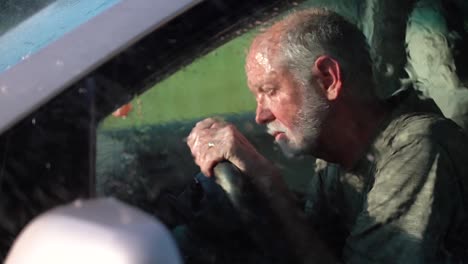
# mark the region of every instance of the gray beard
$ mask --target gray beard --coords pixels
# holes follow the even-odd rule
[[[299,111],[297,120],[294,126],[294,134],[298,136],[294,142],[289,139],[277,141],[277,143],[286,157],[296,157],[306,155],[313,155],[316,151],[319,137],[322,131],[323,125],[329,112],[329,104],[323,96],[317,92],[316,87],[310,86],[305,89],[303,102],[301,110]]]

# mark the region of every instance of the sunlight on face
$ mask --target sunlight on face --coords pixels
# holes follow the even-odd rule
[[[247,58],[246,71],[249,87],[256,97],[257,103],[257,114],[256,119],[258,123],[266,125],[268,133],[273,136],[285,155],[290,157],[302,155],[313,155],[317,147],[318,141],[329,107],[327,99],[319,91],[319,87],[314,79],[305,86],[297,81],[291,71],[284,66],[273,62],[279,55],[278,45],[269,36],[260,36],[252,45]]]
[[[305,88],[296,87],[301,90],[303,97],[302,105],[300,106],[300,110],[293,121],[293,126],[288,128],[278,120],[275,120],[267,124],[268,133],[272,134],[279,132],[284,133],[284,136],[276,137],[276,142],[280,147],[285,155],[289,157],[311,154],[315,152],[320,134],[328,112],[329,106],[323,95],[319,94],[316,87],[310,85],[304,89]]]
[[[263,67],[265,72],[270,72],[272,71],[272,67],[270,62],[268,58],[265,53],[258,52],[255,56],[257,63]]]

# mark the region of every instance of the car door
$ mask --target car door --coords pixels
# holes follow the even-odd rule
[[[132,1],[104,0],[96,2],[51,0],[47,1],[6,3],[2,16],[10,20],[3,26],[0,41],[3,45],[0,73],[1,132],[0,141],[1,164],[0,249],[2,259],[18,233],[33,217],[50,208],[80,198],[112,195],[157,215],[156,205],[161,192],[168,188],[183,188],[199,170],[192,161],[184,139],[195,122],[209,115],[220,115],[236,124],[259,144],[271,143],[253,122],[254,101],[247,91],[243,74],[243,57],[253,33],[269,19],[297,4],[275,1],[205,1],[182,1],[172,4],[144,0]],[[114,113],[124,105],[133,105],[127,117]],[[271,156],[278,152],[270,148]]]

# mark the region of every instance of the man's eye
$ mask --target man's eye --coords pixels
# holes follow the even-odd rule
[[[274,88],[269,88],[271,89],[266,89],[265,92],[267,95],[271,95],[270,96],[275,94],[276,93],[276,89]]]

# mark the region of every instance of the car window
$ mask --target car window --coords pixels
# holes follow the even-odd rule
[[[401,78],[405,85],[416,83],[421,91],[430,96],[439,97],[439,103],[449,105],[456,100],[447,99],[446,94],[455,97],[464,90],[442,94],[432,86],[427,88],[421,84],[437,74],[400,67],[400,75],[392,75],[401,58],[390,51],[399,51],[406,58],[405,37],[410,44],[414,57],[419,59],[419,33],[429,32],[416,27],[407,34],[392,35],[391,41],[377,42],[375,36],[387,36],[382,25],[389,25],[371,12],[372,7],[353,1],[308,0],[304,1],[226,1],[205,1],[154,30],[145,31],[144,36],[135,43],[131,43],[97,68],[87,69],[84,77],[66,84],[68,88],[0,135],[0,259],[4,256],[19,231],[33,217],[49,208],[81,197],[112,196],[139,207],[156,216],[171,229],[179,244],[190,257],[186,263],[260,263],[261,253],[244,250],[245,237],[237,236],[236,219],[232,214],[232,208],[221,199],[216,204],[208,203],[204,195],[213,195],[213,184],[200,175],[186,144],[186,138],[195,123],[207,117],[216,116],[235,124],[256,147],[282,171],[285,180],[301,206],[305,203],[314,174],[315,160],[311,157],[286,159],[263,127],[254,122],[255,100],[248,90],[244,71],[245,55],[253,37],[272,22],[295,10],[313,6],[327,7],[337,11],[362,29],[377,56],[375,70],[382,83],[393,83],[389,76]],[[114,5],[118,0],[81,1],[75,0],[47,0],[30,2],[24,0],[0,2],[0,17],[9,22],[0,25],[0,72],[8,73],[7,69]],[[418,25],[427,10],[423,8],[412,14],[411,25]],[[383,96],[387,96],[396,90],[394,86],[382,87],[378,87]],[[457,57],[453,65],[461,74],[466,67]],[[453,41],[451,48],[462,47],[464,42]],[[466,75],[460,75],[460,82],[454,84],[466,85]],[[224,239],[218,239],[217,234],[225,234]],[[416,59],[412,63],[428,64]],[[463,110],[463,102],[456,105]],[[186,240],[189,233],[194,240]],[[375,19],[380,23],[367,22]],[[194,227],[198,233],[191,233]]]
[[[211,191],[207,179],[199,176],[199,169],[194,163],[185,140],[196,122],[211,116],[218,116],[236,125],[247,137],[258,150],[282,170],[283,176],[290,188],[297,196],[298,203],[305,203],[310,189],[310,181],[314,176],[314,159],[310,157],[295,159],[286,159],[262,127],[255,124],[254,119],[255,102],[247,89],[244,70],[244,59],[252,37],[274,20],[288,14],[291,10],[315,6],[327,7],[335,10],[360,27],[367,36],[373,51],[383,55],[375,58],[376,62],[389,68],[396,67],[402,58],[384,53],[389,49],[377,42],[376,37],[382,37],[386,30],[376,26],[377,30],[365,22],[368,17],[365,9],[353,2],[302,1],[288,3],[287,7],[272,7],[263,18],[256,19],[234,30],[228,41],[205,43],[210,51],[192,61],[149,84],[145,92],[130,95],[130,99],[113,108],[113,112],[104,118],[98,126],[96,148],[96,195],[101,196],[115,196],[154,214],[172,229],[189,263],[235,263],[232,252],[247,258],[247,262],[255,263],[256,254],[239,245],[243,238],[229,234],[236,229],[236,217],[229,212],[229,205],[220,202],[214,205],[202,199],[197,184],[205,188],[205,194]],[[391,86],[393,80],[389,76],[406,76],[400,72],[396,75],[389,74],[376,65],[376,77],[382,85],[377,92],[382,96],[388,96],[400,87]],[[190,255],[190,252],[203,252],[213,258]],[[166,38],[167,43],[176,44],[181,40],[176,38]],[[404,34],[400,39],[394,38],[395,43],[404,42]],[[402,52],[397,54],[405,57],[404,45],[400,45]],[[210,232],[217,233],[219,237],[210,237]],[[231,236],[228,243],[223,235]],[[395,23],[394,27],[402,26]]]
[[[153,83],[142,93],[131,94],[130,99],[114,106],[112,111],[98,124],[96,146],[96,168],[95,183],[97,196],[114,196],[153,214],[170,227],[176,236],[185,236],[184,228],[198,212],[189,205],[199,202],[192,192],[197,182],[208,180],[199,174],[199,169],[195,164],[186,143],[186,138],[195,124],[204,118],[214,116],[222,118],[234,124],[266,156],[282,169],[283,175],[292,190],[301,200],[305,195],[310,178],[313,174],[314,158],[288,159],[284,157],[269,135],[265,132],[265,128],[256,124],[254,120],[255,101],[247,86],[244,68],[246,53],[254,35],[271,22],[267,16],[242,25],[217,45],[210,42],[203,44],[210,50],[202,56],[198,56],[193,60]],[[299,5],[290,3],[287,7],[271,7],[268,14],[278,17]],[[223,226],[225,219],[221,216],[209,223]],[[188,246],[200,251],[203,246],[191,241]],[[180,40],[176,38],[167,38],[168,43],[177,44]],[[223,250],[235,249],[234,245],[226,245]],[[212,205],[205,205],[199,210],[207,210]],[[229,204],[220,211],[228,210]],[[202,237],[203,243],[210,241]]]
[[[0,28],[0,73],[5,70],[11,67],[20,61],[28,58],[33,54],[70,31],[119,2],[121,0],[100,0],[92,1],[70,0],[38,0],[32,1],[18,0],[7,0],[0,3],[0,21],[2,21]]]
[[[90,43],[89,48],[96,47],[93,36],[97,33],[83,22],[95,16],[100,16],[92,22],[100,21],[105,23],[95,23],[91,26],[112,30],[103,18],[121,18],[126,5],[134,3],[119,4],[120,9],[111,14],[103,11],[114,5],[114,1],[62,1],[48,2],[42,1],[40,6],[33,4],[29,1],[1,1],[7,4],[5,9],[0,9],[3,15],[19,16],[7,26],[2,23],[4,34],[0,37],[0,41],[8,40],[27,39],[28,34],[13,36],[18,28],[45,30],[32,35],[32,41],[44,37],[35,48],[44,50],[31,55],[26,61],[1,73],[0,98],[11,103],[13,107],[3,107],[3,112],[17,120],[9,126],[1,125],[0,144],[0,250],[0,262],[5,257],[10,247],[20,231],[32,218],[53,207],[81,198],[93,197],[94,187],[96,125],[99,117],[97,111],[106,111],[107,102],[116,92],[116,86],[112,87],[113,92],[107,91],[105,100],[100,100],[97,94],[99,89],[104,89],[101,81],[92,70],[114,56],[117,49],[124,49],[120,45],[128,47],[146,34],[152,32],[146,27],[159,28],[161,18],[166,22],[174,16],[174,12],[182,12],[195,2],[186,1],[171,6],[157,14],[155,19],[143,24],[141,19],[123,36],[118,41],[109,39],[103,50],[97,47],[83,68],[73,70],[68,76],[62,70],[71,64],[75,65],[82,61],[83,53],[66,54],[70,60],[70,64],[64,64],[64,59],[56,55],[61,53],[41,45],[48,45],[57,38],[57,48],[63,47],[64,36],[80,37]],[[52,79],[60,90],[39,103],[29,101],[25,97],[44,97],[43,93],[52,87],[41,87],[41,82],[50,83],[52,69],[48,68],[50,61],[59,72],[59,83]],[[23,42],[12,44],[20,46],[17,51],[13,45],[4,50],[3,44],[0,63],[9,64],[10,55],[21,54]],[[146,4],[158,8],[153,2],[140,1],[131,6],[141,7]],[[20,84],[24,79],[36,83],[25,87]],[[37,72],[48,67],[42,76],[38,76]],[[21,8],[30,3],[34,10]],[[79,35],[73,28],[81,25]],[[122,96],[110,104],[115,103],[126,98]],[[28,112],[20,111],[14,106],[19,106]],[[67,48],[76,48],[72,42]],[[40,68],[33,68],[36,62]],[[97,58],[90,58],[93,54]]]
[[[326,7],[334,9],[353,21],[357,20],[357,6],[352,4],[346,6],[334,5],[326,1],[299,1],[273,2],[230,25],[221,24],[226,33],[202,43],[195,36],[191,45],[199,45],[198,50],[209,50],[204,56],[195,55],[195,60],[182,53],[185,43],[169,32],[161,36],[167,44],[164,48],[168,50],[181,48],[174,53],[181,55],[183,67],[172,69],[168,75],[164,71],[165,66],[154,62],[147,66],[148,71],[156,70],[149,83],[139,84],[146,87],[144,93],[135,92],[127,95],[128,100],[112,106],[113,112],[104,117],[98,126],[97,133],[96,191],[98,195],[113,195],[151,211],[162,189],[187,184],[199,172],[185,143],[185,139],[196,122],[211,116],[218,116],[234,123],[254,144],[264,154],[283,170],[284,177],[292,189],[300,195],[305,195],[310,177],[313,172],[314,158],[286,159],[270,137],[265,132],[265,128],[254,123],[255,100],[247,88],[244,67],[247,50],[254,36],[274,21],[295,10],[310,7]],[[194,28],[190,22],[181,23],[186,27]],[[143,89],[132,87],[137,90]]]
[[[245,84],[242,75],[243,62],[239,59],[243,57],[249,38],[233,40],[254,28],[259,18],[277,14],[281,5],[277,3],[253,3],[247,2],[221,5],[217,2],[206,2],[195,7],[153,32],[149,31],[145,37],[113,57],[95,70],[83,69],[87,74],[79,80],[73,80],[63,91],[36,110],[22,117],[0,135],[0,183],[1,193],[0,216],[0,258],[4,258],[9,248],[20,231],[33,217],[50,208],[76,199],[101,195],[112,195],[157,215],[158,210],[150,204],[157,202],[159,190],[168,187],[184,187],[198,171],[190,157],[183,141],[192,124],[204,116],[215,114],[225,115],[229,118],[239,118],[239,124],[245,123],[244,127],[251,131],[253,99],[240,86]],[[194,90],[203,84],[197,74],[197,69],[218,67],[221,63],[208,59],[208,65],[202,57],[212,58],[218,56],[217,46],[225,54],[220,57],[235,58],[237,67],[227,68],[223,71],[236,69],[230,85],[237,90],[235,103],[220,102],[232,98],[228,94],[221,93],[213,109],[200,103],[192,103],[188,111],[177,111],[177,107],[170,107],[180,101],[178,95],[170,99],[174,84],[193,90],[189,95],[201,99],[207,96],[199,94]],[[170,176],[175,174],[178,181],[170,180],[143,193],[141,188],[145,183],[145,178],[152,175]],[[134,108],[131,114],[139,118],[106,117],[119,107],[130,102]],[[166,142],[168,147],[145,148],[143,144],[155,141],[150,137],[159,137],[160,142]],[[165,151],[170,152],[175,165],[182,169],[171,172],[165,161]],[[146,112],[154,112],[158,107],[150,104],[156,97],[164,112],[159,116],[151,114],[145,120]],[[197,87],[182,83],[186,77],[179,73],[192,71],[191,81],[198,82]],[[126,181],[136,179],[129,188],[120,182],[106,180],[114,176],[123,177]],[[8,35],[23,24],[19,18],[2,36]],[[53,7],[58,1],[43,5],[42,10]],[[140,168],[133,161],[136,157],[145,165]],[[150,164],[154,155],[159,156],[160,162]],[[18,105],[22,104],[20,98],[9,97]],[[21,74],[21,67],[14,67],[12,71]],[[2,88],[2,96],[10,94],[9,90]],[[122,138],[126,138],[129,144],[122,147]],[[11,71],[4,71],[1,75],[8,77]],[[175,130],[158,128],[173,126]],[[180,149],[181,157],[173,156]],[[180,105],[187,104],[189,100],[185,99]],[[72,1],[65,8],[73,7]],[[221,85],[222,78],[218,78],[218,84]],[[156,133],[151,133],[150,129],[156,129]],[[30,60],[40,57],[33,55]],[[217,87],[210,86],[211,92]],[[58,58],[49,58],[55,62]],[[164,94],[158,96],[159,90]],[[160,86],[168,88],[156,89]],[[245,14],[252,14],[246,18]]]
[[[303,190],[305,183],[298,174],[298,168],[311,168],[303,162],[294,171],[291,167],[291,162],[281,158],[271,139],[266,135],[265,130],[254,122],[255,100],[247,87],[244,70],[245,56],[252,37],[258,31],[254,29],[246,32],[238,31],[238,36],[178,70],[140,95],[135,95],[134,99],[120,106],[99,124],[97,135],[97,151],[96,176],[98,195],[116,195],[116,191],[126,194],[122,199],[136,199],[136,196],[149,197],[157,197],[158,191],[166,185],[183,185],[185,181],[190,180],[198,171],[192,160],[189,150],[185,143],[185,139],[196,122],[211,116],[221,117],[233,122],[250,137],[260,149],[276,160],[277,164],[292,171],[288,178],[298,190]],[[131,185],[139,185],[147,190],[136,190]],[[124,190],[122,186],[128,186],[129,190]],[[151,193],[144,195],[146,191]],[[132,195],[126,195],[128,191]]]

